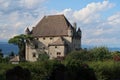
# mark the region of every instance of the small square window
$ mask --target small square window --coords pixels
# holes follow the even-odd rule
[[[51,40],[54,38],[50,37],[50,41]]]
[[[42,48],[45,49],[45,47]]]
[[[54,47],[57,48],[57,46]]]

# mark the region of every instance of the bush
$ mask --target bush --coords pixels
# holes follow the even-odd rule
[[[38,55],[38,59],[36,60],[41,61],[45,61],[49,59],[49,55],[46,53],[42,53]]]
[[[92,60],[97,61],[99,61],[108,60],[112,58],[111,54],[107,47],[96,47],[91,49],[90,48],[89,52],[92,56]]]
[[[23,68],[27,68],[31,73],[31,80],[83,80],[81,79],[86,80],[91,80],[91,78],[94,80],[93,77],[95,77],[94,74],[93,70],[87,66],[79,64],[79,62],[73,61],[69,62],[69,64],[64,64],[58,61],[52,61],[48,60],[50,61],[38,62],[31,63],[27,62],[25,63],[21,63],[18,65],[6,64],[2,64],[2,67],[0,67],[0,80],[5,80],[5,74],[8,69],[11,69],[16,66],[21,66]],[[89,77],[84,77],[87,75]]]
[[[80,64],[79,61],[72,60],[67,64],[66,65],[66,70],[67,68],[65,76],[66,74],[65,79],[66,80],[97,80],[97,79],[94,72],[92,68],[91,68],[86,64]]]
[[[12,68],[16,65],[13,65],[5,63],[0,63],[0,80],[5,80],[5,74],[7,70]]]
[[[70,53],[66,56],[65,61],[69,61],[74,60],[82,62],[81,63],[85,61],[89,61],[90,60],[89,53],[85,50],[82,50],[78,51],[74,51]]]
[[[103,61],[112,59],[112,57],[111,52],[107,49],[109,48],[103,47],[97,47],[87,50],[74,51],[70,53],[66,56],[65,61],[74,60],[78,61],[78,60],[82,62],[84,62],[88,61],[86,62],[91,61]]]
[[[120,52],[118,51],[114,51],[113,53],[112,51],[113,60],[116,61],[120,61]]]
[[[120,71],[120,63],[118,62],[110,61],[106,61],[102,62],[98,61],[99,62],[90,62],[89,65],[92,69],[93,68],[96,74],[97,79],[100,80],[116,80],[120,79],[120,75],[119,77]]]

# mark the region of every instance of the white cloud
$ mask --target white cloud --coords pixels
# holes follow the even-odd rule
[[[76,19],[79,21],[82,21],[84,23],[91,23],[93,21],[97,21],[100,17],[100,13],[99,15],[100,12],[105,10],[106,9],[113,7],[113,4],[108,2],[109,1],[103,1],[102,3],[100,2],[96,3],[94,2],[89,4],[84,8],[78,11],[75,11],[73,15],[75,18]]]
[[[109,2],[110,1],[102,1],[104,2],[99,2],[95,3],[95,2],[89,4],[85,7],[79,10],[74,11],[74,10],[67,8],[69,9],[65,9],[59,13],[63,13],[69,18],[67,19],[74,20],[73,22],[76,22],[77,20],[78,25],[82,30],[82,44],[95,45],[110,45],[108,44],[114,45],[112,44],[118,45],[118,41],[120,40],[120,37],[118,37],[119,32],[120,32],[119,28],[120,22],[120,13],[115,14],[107,18],[102,19],[103,14],[101,13],[107,12],[105,11],[109,10],[115,6],[114,4]]]
[[[66,9],[63,10],[63,11],[56,13],[59,14],[70,15],[69,13],[73,12],[72,11],[72,9],[70,8]]]
[[[47,1],[45,0],[6,0],[8,1],[4,0],[0,0],[0,41],[5,40],[7,40],[15,35],[19,34],[23,34],[24,33],[24,29],[27,27],[31,26],[40,16],[38,15],[42,14],[40,15],[44,14],[42,12],[46,10],[42,7],[41,6],[44,1]]]
[[[17,28],[23,25],[24,24],[20,22],[16,22],[18,23],[14,24],[14,27]]]
[[[10,1],[0,0],[0,6],[3,8],[8,8],[9,4],[10,6]]]
[[[119,27],[120,23],[120,12],[119,12],[108,17],[103,20],[101,16],[103,16],[102,12],[103,13],[107,10],[111,9],[114,5],[108,1],[98,2],[93,2],[89,4],[85,7],[79,10],[73,10],[70,8],[65,9],[61,11],[53,10],[50,11],[40,5],[45,1],[47,0],[15,0],[17,1],[11,0],[7,1],[3,0],[0,0],[0,34],[0,40],[8,39],[18,34],[24,33],[24,29],[27,27],[35,26],[41,18],[42,17],[47,14],[64,14],[71,23],[76,22],[78,23],[78,28],[79,26],[82,30],[82,44],[99,45],[103,44],[104,45],[113,44],[117,44],[119,40],[120,42],[120,38],[118,35],[120,31]]]
[[[108,24],[115,26],[120,25],[120,12],[118,13],[117,13],[114,15],[108,18]]]
[[[85,7],[79,10],[75,10],[75,11],[70,8],[64,9],[64,10],[60,12],[55,12],[58,14],[63,14],[69,18],[67,19],[71,19],[71,20],[79,22],[83,24],[87,24],[96,23],[100,22],[101,18],[101,12],[103,12],[115,6],[114,4],[109,2],[110,1],[105,1],[101,2],[96,2],[98,3],[93,2],[89,4]]]
[[[102,46],[111,47],[115,46],[114,47],[116,46],[117,48],[120,44],[118,43],[120,40],[120,39],[118,39],[114,37],[110,38],[110,39],[106,37],[107,38],[95,38],[86,40],[86,43],[91,45],[98,46]],[[88,42],[89,43],[87,43],[87,42]]]
[[[19,20],[20,15],[18,11],[13,11],[15,12],[11,12],[9,15],[5,15],[8,16],[8,20],[12,20],[9,22],[14,22],[18,20]]]
[[[39,6],[40,4],[41,6],[41,2],[42,3],[47,0],[22,0],[20,1],[21,5],[22,6],[23,6],[29,9],[31,9]]]

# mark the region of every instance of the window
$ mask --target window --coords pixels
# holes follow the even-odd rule
[[[36,53],[33,53],[33,57],[36,57]]]
[[[50,41],[51,40],[54,38],[50,37]]]
[[[43,37],[43,40],[45,40],[45,37]]]
[[[38,44],[35,44],[35,49],[39,48],[38,47]]]
[[[40,38],[35,38],[37,40]]]
[[[42,48],[45,49],[45,47]]]
[[[57,52],[57,55],[61,55],[61,52]]]
[[[54,47],[57,48],[57,46]]]

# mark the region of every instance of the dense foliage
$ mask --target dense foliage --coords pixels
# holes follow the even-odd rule
[[[114,61],[120,61],[120,51],[116,51],[112,52],[112,54]]]
[[[8,57],[4,57],[3,54],[2,49],[0,49],[0,63],[7,63],[9,59]]]
[[[90,55],[94,56],[93,57],[93,60],[96,61],[101,61],[109,59],[111,59],[111,54],[108,49],[107,47],[96,47],[94,48],[89,50],[89,53],[92,53]]]
[[[3,57],[2,49],[0,49],[0,57]]]
[[[38,55],[38,59],[36,60],[41,61],[45,61],[49,59],[49,55],[45,53],[41,53]]]
[[[24,60],[25,58],[25,45],[27,40],[32,39],[33,39],[33,37],[29,35],[19,34],[21,35],[14,36],[14,37],[9,39],[8,43],[13,44],[18,46],[19,50],[19,54],[20,60]]]
[[[118,51],[111,52],[105,47],[95,47],[95,48],[87,50],[74,51],[70,53],[66,56],[65,60],[60,61],[54,60],[48,60],[48,58],[49,56],[45,54],[46,55],[41,54],[40,56],[39,54],[39,60],[36,62],[22,62],[19,64],[15,65],[9,63],[3,62],[5,63],[0,63],[0,80],[5,80],[5,74],[8,69],[11,69],[16,66],[21,66],[23,68],[27,68],[31,73],[31,80],[116,80],[120,79],[120,75],[119,77],[120,71],[120,52]]]
[[[104,47],[96,47],[88,50],[84,49],[79,51],[74,51],[68,54],[66,58],[67,62],[68,61],[73,59],[78,61],[78,60],[82,62],[91,61],[103,61],[107,60],[112,59],[112,55],[110,51],[109,52],[108,48]]]
[[[73,61],[70,62],[66,64],[58,62],[59,61],[46,61],[48,62],[44,61],[46,62],[41,62],[29,63],[25,62],[27,63],[20,63],[19,66],[21,66],[21,67],[29,69],[31,73],[31,79],[34,80],[113,80],[120,79],[119,73],[120,75],[120,62],[108,61],[101,62],[101,61],[90,62],[86,63],[89,65],[83,64],[79,64],[79,62]],[[0,80],[5,80],[5,74],[8,69],[12,69],[14,67],[19,65],[5,64],[1,63],[0,66]]]
[[[44,62],[27,63],[20,63],[19,66],[21,66],[21,67],[29,69],[31,73],[31,76],[32,80],[75,80],[73,79],[78,80],[96,80],[96,79],[93,69],[92,70],[89,66],[88,68],[88,65],[79,64],[78,62],[74,61],[71,62],[71,64],[66,64],[66,65],[63,63],[56,61],[46,61]],[[0,69],[1,73],[0,71],[0,80],[5,80],[5,72],[9,69],[14,68],[12,67],[17,66],[19,65],[5,64],[1,64]],[[87,74],[87,78],[86,76]]]
[[[90,61],[89,66],[93,68],[96,74],[97,79],[100,80],[120,80],[120,62],[109,61],[105,61],[103,62],[99,61],[97,62],[91,62]]]

